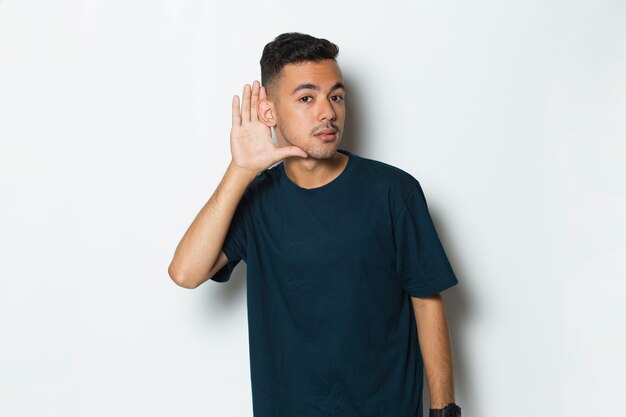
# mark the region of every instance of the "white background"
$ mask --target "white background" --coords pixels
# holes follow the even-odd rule
[[[228,284],[209,282],[192,291],[178,287],[169,279],[167,268],[179,239],[219,183],[229,162],[230,103],[245,84],[260,78],[259,60],[264,45],[282,32],[299,31],[331,40],[340,46],[339,62],[348,88],[346,136],[340,147],[396,166],[414,175],[423,186],[432,215],[460,283],[444,293],[454,348],[456,398],[466,417],[591,416],[624,409],[625,342],[626,155],[626,4],[621,1],[387,1],[375,3],[323,1],[302,4],[286,0],[222,3],[203,1],[22,1],[0,0],[0,416],[252,416],[244,265],[242,261]]]

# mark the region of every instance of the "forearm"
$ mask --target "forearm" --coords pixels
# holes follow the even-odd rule
[[[189,288],[193,288],[203,281],[219,256],[234,213],[246,189],[254,179],[256,174],[250,171],[237,167],[231,161],[224,176],[213,194],[198,214],[182,238],[176,249],[175,253],[168,270],[170,277],[179,285]]]
[[[439,294],[433,297],[419,298],[412,298],[418,333],[419,342],[429,388],[431,408],[441,408],[454,401],[453,368],[452,348],[448,328],[443,299]]]

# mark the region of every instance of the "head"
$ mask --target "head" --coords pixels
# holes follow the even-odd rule
[[[273,127],[280,146],[294,145],[301,148],[313,159],[332,159],[342,138],[345,116],[345,90],[341,71],[336,61],[339,47],[325,39],[319,39],[302,33],[286,33],[278,36],[265,46],[261,60],[261,83],[265,88],[268,100],[259,100],[257,109],[260,118],[266,125]],[[318,134],[329,129],[334,131],[334,138],[323,137]]]

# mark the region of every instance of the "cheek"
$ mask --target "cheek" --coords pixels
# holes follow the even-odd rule
[[[292,132],[305,131],[308,125],[306,113],[298,110],[293,110],[288,113],[283,115],[282,122],[285,127]]]

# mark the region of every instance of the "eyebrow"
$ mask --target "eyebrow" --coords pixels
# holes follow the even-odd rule
[[[317,84],[311,83],[303,83],[299,85],[293,90],[292,95],[293,95],[297,92],[304,89],[310,89],[318,91],[320,88]],[[331,91],[333,91],[337,89],[343,89],[345,92],[345,87],[343,83],[338,81],[335,85],[334,84],[330,90]]]

